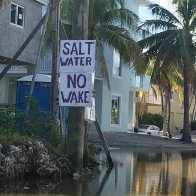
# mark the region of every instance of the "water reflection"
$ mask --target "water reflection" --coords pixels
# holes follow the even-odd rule
[[[33,180],[11,183],[1,183],[0,188],[0,193],[5,195],[16,194],[20,194],[27,195],[25,194],[43,195],[63,195],[86,196],[109,196],[111,195],[116,196],[123,195],[121,196],[144,195],[148,196],[155,195],[174,195],[178,196],[183,195],[192,196],[196,196],[196,152],[163,152],[141,149],[121,149],[119,150],[112,150],[111,153],[114,160],[118,161],[118,165],[109,170],[103,166],[100,167],[100,171],[95,178],[91,182],[79,181],[75,181],[71,178],[64,179],[63,181],[54,181],[50,180],[44,181]],[[103,155],[102,153],[100,159],[105,159],[104,153]]]
[[[121,150],[119,151],[113,151],[112,156],[116,159],[122,161],[123,165],[112,171],[110,176],[102,192],[102,195],[109,195],[109,193],[113,192],[113,195],[175,195],[179,195],[196,196],[196,152],[155,152],[149,151],[141,152],[144,150],[129,151],[131,150]]]

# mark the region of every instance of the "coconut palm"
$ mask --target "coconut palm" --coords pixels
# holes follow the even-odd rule
[[[191,82],[194,81],[196,75],[194,63],[195,63],[195,56],[196,50],[194,38],[194,32],[196,25],[196,0],[178,0],[174,1],[176,8],[176,16],[172,13],[157,4],[150,5],[151,12],[157,17],[154,19],[145,21],[141,28],[146,28],[149,30],[159,30],[152,35],[140,41],[139,44],[144,48],[148,48],[145,54],[148,61],[153,58],[155,58],[155,66],[154,73],[155,75],[164,71],[166,73],[171,72],[172,68],[176,68],[180,72],[182,72],[184,80],[184,113],[183,134],[181,140],[190,143],[192,142],[190,134],[189,117],[189,90]]]
[[[88,28],[88,39],[92,40],[96,40],[96,51],[97,59],[102,70],[103,76],[109,85],[108,67],[104,55],[103,49],[104,45],[108,45],[116,49],[120,54],[125,63],[126,64],[130,64],[130,59],[137,67],[141,67],[142,61],[141,55],[142,57],[142,52],[136,41],[131,37],[131,30],[136,29],[137,22],[138,18],[134,13],[129,10],[125,8],[125,4],[124,0],[89,0],[89,7]],[[74,131],[78,133],[77,129],[82,131],[79,132],[83,132],[83,110],[76,109],[71,107],[69,111],[69,121],[68,125],[69,129],[67,139],[68,137],[68,146],[73,149],[73,143],[71,141],[77,134],[74,135]],[[73,9],[73,0],[62,0],[61,15],[62,22],[68,35],[72,38],[71,34],[72,26],[72,17],[73,13],[76,14]],[[80,141],[84,138],[80,137]],[[87,10],[83,10],[84,12]]]
[[[104,44],[111,46],[117,50],[120,54],[121,58],[123,59],[125,63],[130,64],[130,59],[136,67],[138,71],[142,72],[142,64],[143,62],[141,57],[142,53],[140,48],[135,40],[131,36],[131,31],[136,30],[138,19],[137,15],[131,11],[125,8],[125,4],[124,0],[90,0],[89,11],[89,28],[88,30],[89,34],[88,39],[92,40],[96,40],[96,47],[97,57],[100,63],[100,64],[104,78],[109,82],[108,71],[106,62],[104,56],[103,50]],[[71,39],[71,32],[70,34],[71,29],[72,13],[72,6],[73,0],[63,0],[61,8],[61,18],[67,32]]]

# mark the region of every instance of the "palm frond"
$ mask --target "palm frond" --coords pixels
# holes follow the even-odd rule
[[[129,33],[126,29],[122,28],[112,25],[103,25],[96,29],[96,34],[101,41],[115,48],[116,49],[117,49],[124,61],[126,63],[130,64],[130,61],[132,61],[136,67],[137,70],[141,72],[143,69],[144,71],[144,64],[142,56],[142,51],[138,44],[136,43],[134,39],[132,39]]]
[[[175,3],[177,6],[177,12],[181,17],[182,19],[183,17],[183,22],[186,26],[190,25],[191,22],[195,16],[196,8],[196,4],[195,0],[176,0]]]
[[[190,46],[190,42],[191,44],[190,39],[192,42],[190,35],[191,37],[190,32],[189,34],[186,30],[182,30],[181,42],[181,55],[183,60],[185,64],[185,66],[188,66],[193,65],[193,59],[191,53]]]
[[[151,9],[153,15],[155,15],[158,19],[169,22],[170,23],[180,24],[181,25],[180,19],[179,21],[178,18],[173,14],[166,9],[161,6],[157,4],[151,4],[149,7],[149,9]]]
[[[147,48],[163,42],[165,39],[167,37],[172,33],[176,31],[177,30],[165,30],[167,31],[160,32],[152,35],[148,37],[143,39],[143,40],[138,41],[138,44],[143,48]]]
[[[100,63],[101,68],[103,76],[103,77],[107,83],[109,88],[110,88],[110,83],[109,79],[108,66],[105,59],[103,49],[101,42],[95,32],[94,31],[94,36],[96,40],[96,47],[97,51],[98,59]]]
[[[190,29],[191,31],[195,31],[196,27],[196,15],[190,22]]]
[[[178,29],[178,26],[170,22],[165,21],[156,19],[154,20],[147,20],[138,28],[142,29],[141,28],[147,29],[145,28],[150,29],[153,31],[158,29],[161,30],[165,30],[163,31],[167,30],[172,29],[170,30]]]
[[[124,8],[119,8],[121,9],[114,9],[110,10],[106,13],[105,13],[102,23],[105,24],[116,24],[120,23],[120,26],[124,26],[124,25],[129,28],[132,28],[134,25],[136,28],[137,24],[138,20],[139,20],[137,15],[133,12],[129,10]]]
[[[72,25],[68,24],[62,23],[63,26],[65,31],[66,31],[66,32],[68,39],[71,39],[72,33]]]
[[[161,45],[161,43],[157,43],[156,45],[150,47],[143,53],[144,55],[145,61],[148,62],[152,61],[152,59],[156,58],[157,54],[158,56],[159,49]]]
[[[125,0],[117,0],[118,4],[123,8],[125,8]]]
[[[61,5],[61,19],[63,23],[67,23],[71,24],[73,11],[73,1],[71,0],[62,0]]]
[[[194,17],[195,19],[196,7],[196,1],[194,0],[189,0],[188,2],[188,6],[187,7],[188,11],[189,21],[191,21]]]
[[[89,17],[89,21],[93,21],[93,23],[102,23],[103,19],[104,19],[105,13],[106,13],[110,10],[117,10],[121,5],[119,4],[119,0],[90,0],[89,11],[90,9]]]
[[[178,58],[172,55],[166,55],[168,56],[162,59],[160,59],[156,58],[154,65],[154,68],[152,74],[152,79],[154,82],[158,80],[161,74],[165,72],[168,76],[173,74],[173,73],[177,71],[178,65],[176,65],[177,59]]]
[[[172,57],[174,58],[179,55],[179,39],[181,35],[181,31],[179,30],[175,30],[177,31],[173,31],[166,37],[165,38],[161,43],[159,49],[159,51],[156,57],[157,59],[157,61],[164,60],[168,58],[168,57]]]

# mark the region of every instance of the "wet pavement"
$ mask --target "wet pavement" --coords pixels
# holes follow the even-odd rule
[[[124,132],[103,132],[103,134],[105,138],[108,145],[108,146],[117,147],[130,147],[128,146],[137,147],[143,147],[170,148],[183,149],[187,149],[196,150],[196,135],[192,135],[192,138],[193,144],[188,144],[181,141],[180,142],[181,135],[178,135],[174,137],[170,138],[163,136],[156,136],[140,134],[136,133]],[[96,131],[89,131],[88,140],[91,143],[97,144],[101,144],[98,135]]]

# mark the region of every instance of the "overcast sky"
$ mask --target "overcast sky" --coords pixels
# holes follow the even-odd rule
[[[172,0],[150,0],[151,2],[156,3],[171,11],[173,8],[172,4]],[[140,18],[143,20],[149,19],[153,17],[151,16],[148,9],[147,8],[143,8],[141,9],[140,10]]]
[[[172,2],[171,4],[172,0],[152,0],[152,2],[156,3],[166,8],[171,8],[172,4]]]

